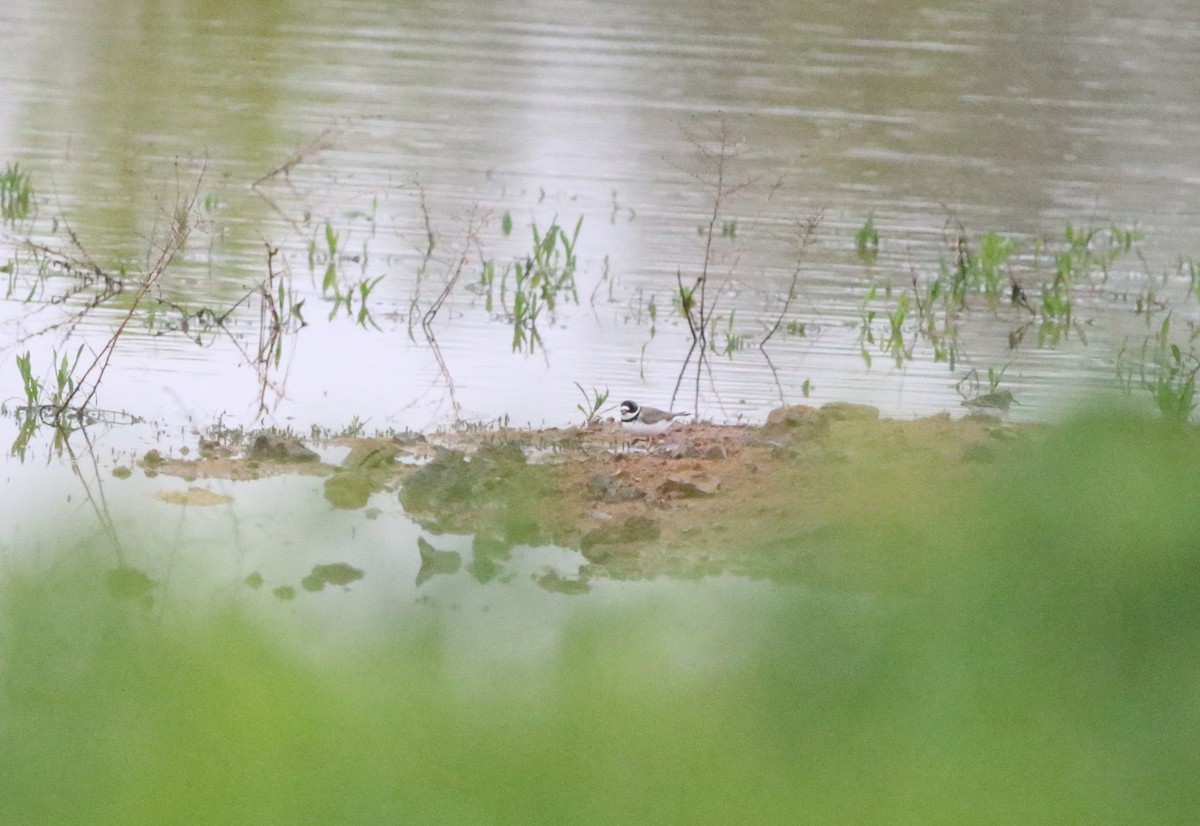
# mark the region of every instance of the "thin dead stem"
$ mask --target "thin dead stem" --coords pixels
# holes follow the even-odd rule
[[[731,197],[751,185],[753,180],[730,181],[730,164],[737,154],[740,144],[731,138],[727,121],[722,117],[715,137],[716,149],[712,149],[702,141],[693,137],[692,142],[702,159],[702,172],[687,171],[687,175],[713,191],[712,206],[704,226],[704,250],[700,273],[690,289],[684,287],[681,273],[677,271],[677,285],[682,314],[687,322],[692,341],[680,369],[671,397],[671,407],[675,404],[689,367],[695,357],[695,371],[693,379],[693,410],[698,409],[702,378],[707,372],[711,384],[715,384],[709,359],[709,330],[715,315],[716,301],[724,287],[710,294],[709,285],[711,270],[716,261],[714,242],[718,233],[718,225]],[[706,174],[703,169],[713,169],[712,173]],[[729,271],[731,277],[736,261]]]
[[[797,242],[796,262],[783,305],[774,321],[758,344],[758,348],[772,374],[779,396],[781,404],[786,404],[786,398],[778,372],[767,350],[767,345],[783,324],[797,295],[800,275],[803,267],[805,254],[810,246],[815,242],[815,232],[823,219],[824,211],[820,210],[802,222],[797,222],[796,232]]]
[[[346,127],[338,124],[327,128],[320,133],[307,145],[296,152],[281,164],[263,175],[249,185],[249,189],[298,232],[304,231],[302,225],[276,202],[272,196],[265,191],[264,185],[279,179],[283,179],[291,187],[290,173],[298,166],[307,162],[320,153],[330,148],[333,144],[332,137],[342,132]]]
[[[432,351],[446,385],[456,418],[461,413],[461,407],[456,399],[454,380],[438,344],[433,328],[433,322],[460,279],[464,269],[471,259],[472,250],[479,253],[479,232],[490,216],[490,212],[480,214],[477,206],[468,217],[467,228],[460,253],[443,288],[427,310],[421,316],[421,326],[426,339]],[[434,237],[429,222],[429,214],[424,197],[424,190],[421,188],[421,204],[429,234],[429,245],[425,260],[422,265],[423,272],[434,249]],[[413,312],[416,313],[416,298],[413,302]]]
[[[161,247],[157,258],[147,271],[131,301],[128,309],[115,330],[93,360],[76,381],[74,386],[58,406],[59,414],[75,407],[85,411],[90,405],[102,381],[120,338],[130,321],[137,312],[143,298],[158,282],[185,246],[191,227],[188,219],[197,199],[206,168],[206,162],[197,176],[193,189],[177,200],[166,237]],[[82,403],[76,407],[72,403],[80,392],[89,385],[89,378],[94,374],[88,391]]]

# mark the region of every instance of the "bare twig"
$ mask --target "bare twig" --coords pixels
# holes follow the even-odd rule
[[[262,184],[278,176],[288,177],[293,169],[331,146],[329,139],[333,134],[341,130],[340,126],[331,126],[324,130],[306,146],[299,150],[283,163],[265,174],[250,184],[250,189],[256,189]]]
[[[98,389],[120,338],[147,293],[158,281],[185,245],[190,231],[189,217],[197,199],[206,167],[206,163],[198,174],[193,190],[177,202],[166,237],[157,258],[142,280],[125,314],[111,336],[79,378],[70,392],[58,406],[60,412],[70,409],[75,398],[86,385],[89,377],[95,372],[95,377],[83,402],[77,407],[81,410],[88,408]]]
[[[422,316],[421,325],[427,336],[432,336],[431,325],[440,309],[455,287],[465,266],[469,262],[472,248],[478,249],[478,232],[487,219],[486,215],[479,217],[474,213],[469,217],[466,235],[462,249],[455,265],[445,285],[431,305]]]
[[[263,201],[297,231],[301,231],[301,225],[278,204],[264,189],[262,185],[281,177],[290,184],[290,173],[295,168],[331,146],[330,137],[345,127],[334,125],[324,130],[306,146],[299,150],[280,165],[269,171],[249,185],[249,189]]]
[[[478,233],[491,213],[480,215],[474,210],[468,218],[467,228],[461,251],[446,283],[437,297],[421,317],[421,326],[427,341],[433,352],[440,371],[445,381],[456,418],[462,410],[456,398],[454,381],[436,339],[432,325],[439,311],[457,284],[466,265],[470,261],[472,249],[479,251],[479,240]],[[422,208],[426,217],[426,225],[429,230],[429,245],[426,260],[422,266],[423,270],[434,247],[434,237],[428,221],[429,214],[425,204],[423,190],[421,190]],[[414,297],[413,306],[415,313],[416,301]]]
[[[815,232],[823,218],[823,211],[818,211],[802,223],[798,222],[797,231],[797,259],[784,303],[777,318],[759,343],[758,348],[765,353],[766,345],[781,326],[796,296],[799,277],[802,269],[804,255],[808,248],[815,240]]]
[[[689,176],[713,190],[712,208],[704,228],[704,253],[699,276],[690,291],[683,287],[681,274],[676,273],[682,312],[687,322],[693,340],[679,372],[670,403],[674,405],[693,356],[697,359],[693,386],[693,409],[698,409],[701,380],[706,369],[712,381],[711,368],[708,359],[709,331],[715,312],[715,302],[720,290],[710,298],[709,289],[710,271],[717,258],[713,246],[726,203],[730,197],[751,185],[753,180],[731,182],[729,165],[737,155],[738,145],[730,136],[727,122],[722,116],[716,137],[717,147],[714,151],[696,138],[693,143],[707,166],[715,171],[707,178],[703,172],[688,172]]]
[[[419,205],[421,210],[425,232],[425,245],[423,250],[421,263],[416,271],[407,322],[409,339],[415,342],[414,328],[420,301],[420,291],[436,246],[437,237],[433,229],[431,216],[424,188],[417,179],[414,183],[418,193]]]
[[[783,306],[775,320],[758,344],[758,348],[772,374],[779,396],[781,404],[786,404],[786,398],[778,372],[766,348],[768,343],[781,327],[797,294],[800,274],[802,270],[804,256],[809,246],[815,242],[815,232],[823,217],[823,211],[819,211],[803,221],[797,223],[797,258]]]

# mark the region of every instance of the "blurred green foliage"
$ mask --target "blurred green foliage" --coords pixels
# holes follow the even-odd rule
[[[38,571],[9,560],[0,599],[0,823],[775,823],[1185,823],[1200,813],[1200,450],[1195,431],[1107,412],[1048,429],[1002,458],[980,490],[930,489],[927,528],[892,550],[926,571],[920,592],[898,597],[789,587],[743,612],[700,603],[694,611],[728,617],[727,625],[680,623],[651,602],[623,601],[567,620],[557,653],[544,662],[493,656],[473,670],[448,653],[442,614],[404,614],[351,649],[321,655],[280,639],[247,614],[228,609],[171,621],[103,586],[112,573],[81,550],[78,563]],[[716,660],[689,655],[695,646],[727,655]]]

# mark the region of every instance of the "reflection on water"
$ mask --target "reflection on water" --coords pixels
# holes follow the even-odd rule
[[[100,453],[77,432],[66,444],[65,455],[54,457],[49,444],[39,444],[32,462],[19,468],[21,484],[7,483],[17,494],[5,502],[4,558],[10,566],[22,566],[34,559],[49,567],[72,563],[82,542],[106,569],[106,585],[114,595],[153,606],[154,613],[169,616],[183,606],[208,606],[215,602],[266,609],[278,602],[292,603],[292,610],[350,625],[470,584],[515,587],[545,594],[581,594],[589,592],[587,562],[577,551],[556,547],[534,533],[518,531],[519,514],[500,521],[507,533],[466,533],[466,521],[455,521],[450,499],[440,505],[448,515],[424,520],[432,531],[418,526],[404,508],[436,496],[475,496],[474,508],[480,508],[486,494],[450,480],[431,488],[414,481],[398,496],[394,471],[386,469],[351,502],[343,495],[330,496],[330,482],[371,474],[367,458],[330,477],[331,467],[302,462],[286,475],[255,479],[255,459],[238,461],[246,481],[159,474],[160,461],[145,461],[145,448],[116,454]],[[153,445],[156,433],[145,426],[132,429]],[[72,514],[72,518],[46,519],[48,513]],[[328,606],[341,593],[354,598]],[[383,461],[392,465],[394,450]]]
[[[1197,642],[1195,467],[1189,431],[1107,421],[1051,435],[983,491],[936,491],[889,551],[922,587],[902,598],[730,578],[620,582],[590,576],[576,551],[518,538],[417,529],[394,490],[362,485],[335,502],[322,478],[297,476],[245,483],[151,479],[135,460],[152,448],[194,443],[196,431],[268,421],[293,428],[428,428],[457,418],[559,424],[577,419],[578,385],[665,405],[693,341],[711,343],[698,412],[715,419],[758,418],[781,401],[868,401],[892,416],[934,412],[1011,390],[1014,416],[1040,417],[1081,385],[1122,383],[1167,412],[1190,414],[1197,293],[1196,248],[1200,5],[1161,0],[1049,5],[1028,0],[737,4],[310,0],[193,3],[8,0],[0,6],[0,164],[29,172],[33,209],[4,214],[0,243],[0,399],[8,412],[34,401],[13,360],[25,352],[46,393],[73,391],[59,360],[77,352],[104,374],[94,407],[144,417],[153,426],[115,427],[106,419],[61,443],[41,431],[5,462],[0,544],[0,822],[122,822],[290,822],[975,822],[1188,822],[1196,808],[1194,690]],[[573,230],[571,282],[547,293],[539,243],[553,225]],[[707,262],[709,325],[681,312]],[[2,445],[17,443],[22,421],[4,416]],[[1145,238],[1109,261],[1130,226]],[[814,245],[799,241],[815,215]]]
[[[357,416],[375,426],[439,425],[454,417],[560,424],[575,418],[574,382],[666,403],[692,339],[676,308],[679,273],[685,285],[704,267],[706,240],[695,232],[713,212],[711,139],[723,119],[739,147],[727,183],[739,187],[722,206],[717,244],[707,248],[716,291],[713,337],[721,355],[702,382],[703,413],[717,419],[762,417],[782,396],[879,404],[889,414],[914,414],[958,407],[954,385],[968,371],[1009,366],[1005,378],[1036,416],[1077,379],[1109,378],[1121,341],[1146,335],[1135,297],[1167,294],[1177,316],[1194,314],[1179,279],[1146,295],[1146,282],[1195,247],[1197,10],[1186,4],[1106,0],[1082,14],[1044,9],[1039,3],[959,1],[935,9],[909,5],[879,15],[871,4],[770,4],[734,11],[657,3],[653,9],[568,2],[538,7],[453,1],[422,5],[348,2],[202,6],[13,2],[0,11],[0,21],[16,45],[0,78],[0,162],[20,161],[39,194],[36,223],[10,229],[0,259],[20,259],[15,289],[0,308],[7,342],[60,322],[60,306],[43,306],[33,319],[21,301],[39,262],[11,239],[51,242],[104,272],[144,272],[161,246],[174,203],[203,173],[188,248],[154,296],[154,322],[139,316],[105,376],[103,403],[160,421],[253,421],[262,402],[276,421],[341,427]],[[1059,235],[1067,224],[1145,230],[1147,265],[1130,259],[1082,317],[1084,335],[1009,349],[1020,311],[973,302],[953,368],[924,342],[899,368],[876,349],[869,369],[859,341],[870,290],[930,278],[953,253],[948,221],[978,236],[997,230],[1035,254],[1030,237]],[[512,353],[511,303],[506,311],[465,290],[487,264],[518,267],[531,252],[530,228],[582,221],[576,275],[579,304],[567,302],[541,318],[545,354]],[[755,345],[770,326],[797,266],[794,224],[823,213],[816,245],[805,253],[788,334],[773,338],[773,373]],[[28,347],[43,370],[66,333],[98,352],[127,306],[4,350],[4,359]],[[408,335],[414,311],[424,313],[464,261],[461,281],[436,320],[437,350]],[[866,269],[853,253],[854,235],[870,215],[882,237],[878,261]],[[262,325],[261,283],[285,311],[275,327]],[[15,374],[0,369],[3,396],[19,392]],[[271,364],[269,381],[246,364]]]
[[[930,489],[929,505],[891,551],[925,573],[911,593],[892,597],[718,577],[697,581],[592,581],[590,591],[568,595],[538,586],[546,570],[568,559],[556,549],[513,548],[505,573],[481,585],[461,565],[417,585],[421,536],[381,499],[378,514],[315,511],[313,480],[267,480],[223,486],[235,503],[207,508],[153,503],[136,474],[105,487],[123,557],[89,524],[73,545],[46,544],[30,533],[5,542],[0,597],[0,775],[7,779],[0,812],[10,822],[162,822],[241,819],[248,809],[270,821],[593,822],[664,820],[710,823],[810,820],[871,823],[962,821],[982,811],[991,822],[1185,822],[1195,807],[1196,714],[1184,699],[1194,691],[1200,623],[1195,545],[1198,445],[1191,431],[1107,411],[1044,432],[1031,450],[1012,452],[977,489]],[[471,555],[469,539],[446,535],[426,539],[430,553]],[[282,583],[297,583],[290,601],[270,594]]]

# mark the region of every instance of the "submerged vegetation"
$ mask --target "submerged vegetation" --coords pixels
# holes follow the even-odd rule
[[[1187,304],[1200,301],[1200,268],[1181,257],[1174,272],[1152,273],[1141,248],[1143,233],[1137,227],[1068,225],[1059,234],[1032,238],[994,230],[974,233],[953,216],[946,222],[936,266],[914,264],[906,252],[907,239],[891,237],[885,221],[872,210],[856,230],[829,230],[822,210],[765,231],[756,224],[754,200],[775,190],[739,173],[740,143],[723,119],[708,134],[692,138],[696,165],[681,169],[711,205],[698,227],[699,248],[658,291],[624,290],[606,255],[602,274],[587,272],[580,256],[585,216],[565,222],[536,209],[526,217],[495,205],[475,205],[464,218],[446,220],[426,187],[414,180],[403,189],[416,202],[420,237],[409,256],[377,252],[385,230],[376,193],[368,207],[336,215],[289,212],[272,187],[327,146],[328,134],[252,184],[248,194],[284,217],[289,237],[266,240],[263,271],[222,298],[192,294],[174,283],[174,273],[204,267],[204,250],[188,243],[198,233],[207,240],[208,268],[229,207],[223,191],[206,180],[207,162],[177,167],[175,188],[154,220],[144,265],[125,255],[108,262],[79,236],[66,213],[41,226],[30,172],[10,163],[0,181],[0,206],[12,232],[6,239],[7,298],[31,308],[12,349],[26,399],[5,406],[32,424],[49,423],[67,432],[97,414],[97,391],[121,339],[136,335],[183,337],[201,347],[227,341],[257,376],[259,415],[267,415],[286,396],[287,358],[313,304],[328,304],[327,323],[347,321],[367,332],[390,332],[398,320],[414,343],[419,329],[437,364],[456,418],[460,413],[452,366],[443,356],[437,335],[477,309],[509,331],[508,350],[551,358],[550,330],[579,310],[581,277],[593,280],[587,304],[595,316],[604,304],[643,330],[638,359],[644,377],[648,350],[666,345],[681,354],[669,405],[686,392],[693,410],[722,405],[725,388],[712,359],[762,358],[783,405],[797,389],[807,398],[813,382],[779,371],[772,354],[831,334],[839,325],[854,331],[864,368],[875,369],[877,355],[901,372],[918,360],[943,365],[968,404],[977,396],[1016,399],[1029,377],[1009,368],[1024,348],[1052,349],[1101,341],[1098,359],[1112,363],[1116,387],[1149,400],[1169,419],[1187,422],[1194,411],[1197,321]],[[803,293],[803,275],[818,247],[822,256],[858,268],[848,292],[857,308],[814,306]],[[773,244],[791,264],[764,279],[771,289],[748,288],[743,257],[756,244]],[[1106,333],[1095,324],[1096,308],[1124,307],[1145,321],[1145,334]],[[103,345],[79,340],[85,318],[104,313],[114,331]],[[976,329],[1005,327],[1005,356],[995,359],[996,344],[978,345]],[[613,192],[610,219],[638,214],[620,206]],[[585,392],[585,421],[599,414]],[[46,350],[30,344],[38,338],[51,342]]]
[[[1196,374],[1200,369],[1200,356],[1190,347],[1186,352],[1170,339],[1171,317],[1169,313],[1160,324],[1153,340],[1143,340],[1140,352],[1131,357],[1123,348],[1117,355],[1117,375],[1126,394],[1132,393],[1135,386],[1140,387],[1149,394],[1158,409],[1167,420],[1178,423],[1187,423],[1195,409]],[[1194,330],[1188,341],[1195,341]]]
[[[0,215],[6,223],[15,224],[24,220],[29,216],[34,203],[30,172],[21,170],[19,164],[9,163],[0,176]]]
[[[512,325],[512,352],[534,352],[544,346],[538,326],[538,320],[544,313],[553,317],[560,300],[569,299],[578,305],[578,293],[575,279],[577,263],[575,249],[583,222],[581,215],[570,235],[554,220],[543,233],[535,222],[531,225],[532,248],[526,256],[498,268],[494,260],[481,262],[479,279],[472,289],[484,298],[486,312]],[[502,220],[503,236],[510,236],[512,229],[512,215],[506,211]]]
[[[357,444],[337,468],[307,448],[255,436],[245,464],[227,465],[239,429],[200,443],[200,456],[252,477],[268,462],[290,462],[323,479],[321,508],[304,508],[305,519],[402,517],[422,533],[376,565],[275,549],[297,569],[289,579],[244,564],[245,545],[205,549],[206,560],[229,560],[217,601],[195,606],[192,575],[174,578],[180,535],[121,534],[98,470],[84,493],[100,528],[36,555],[16,536],[0,586],[0,654],[5,822],[239,820],[247,810],[268,821],[747,821],[912,821],[1179,820],[1196,805],[1190,773],[1198,725],[1179,705],[1197,667],[1196,468],[1195,396],[1200,275],[1191,260],[1152,276],[1136,228],[1075,228],[1037,239],[946,223],[936,266],[911,265],[883,217],[870,212],[858,229],[830,230],[822,211],[771,228],[789,258],[756,303],[744,301],[743,250],[764,237],[747,204],[757,182],[736,176],[737,144],[724,129],[699,144],[703,172],[688,172],[710,197],[696,252],[658,292],[628,291],[618,272],[585,272],[585,222],[479,206],[444,227],[432,195],[413,182],[421,222],[411,257],[378,254],[379,211],[296,217],[292,237],[264,240],[263,272],[216,299],[187,298],[170,276],[196,264],[190,240],[218,233],[222,199],[207,195],[203,165],[160,214],[145,262],[101,263],[61,215],[59,242],[23,229],[7,239],[9,298],[31,308],[14,348],[19,457],[39,425],[67,435],[103,415],[95,399],[120,341],[138,333],[205,346],[227,339],[258,373],[260,411],[283,396],[288,350],[318,305],[355,334],[420,330],[454,401],[454,379],[437,334],[470,312],[496,322],[503,351],[549,358],[555,325],[582,304],[619,309],[646,349],[672,336],[682,355],[674,393],[720,400],[723,359],[762,358],[788,402],[772,354],[827,334],[830,317],[804,297],[801,276],[818,248],[854,268],[854,308],[847,325],[869,370],[878,354],[901,371],[920,359],[940,365],[972,411],[1002,412],[1022,402],[1012,366],[1022,347],[1097,346],[1096,304],[1130,308],[1112,366],[1118,390],[1153,403],[1160,420],[1127,415],[1114,403],[1064,424],[1017,429],[981,414],[895,423],[859,406],[782,407],[762,431],[698,427],[691,441],[635,452],[596,422],[609,410],[609,387],[575,381],[581,430],[554,431],[542,445],[512,443],[503,420],[459,427],[482,445],[472,454],[409,433]],[[227,508],[232,516],[238,498],[196,486],[154,494],[154,507]],[[574,558],[574,572],[519,568],[548,542]],[[657,582],[646,602],[589,597],[630,578]],[[197,474],[152,451],[137,465],[146,477]],[[98,311],[113,325],[102,346],[81,342],[76,329]],[[368,632],[351,605],[388,583]],[[312,632],[307,612],[349,618],[350,630]],[[1006,340],[982,359],[971,344],[979,324]],[[293,165],[285,164],[250,187],[258,198]],[[669,578],[720,575],[694,588],[672,589]],[[396,568],[415,575],[414,591],[399,588]],[[110,472],[119,486],[135,472],[125,466]],[[68,798],[51,781],[72,777]],[[353,542],[366,522],[346,522]]]
[[[1113,226],[1084,233],[1068,224],[1062,238],[1055,240],[1036,239],[1026,248],[1015,238],[988,231],[976,239],[959,224],[947,236],[947,250],[936,273],[914,273],[907,289],[886,281],[871,280],[861,304],[859,343],[864,363],[871,365],[871,345],[892,357],[898,368],[917,357],[918,345],[928,345],[935,362],[944,362],[954,371],[962,358],[961,329],[981,312],[999,315],[1003,305],[1010,305],[1013,324],[1007,337],[1010,351],[1018,350],[1030,328],[1036,328],[1038,347],[1056,347],[1071,333],[1086,341],[1086,334],[1076,310],[1081,288],[1086,288],[1092,301],[1108,281],[1113,266],[1120,258],[1137,254],[1138,231]],[[877,246],[878,236],[871,217],[859,234],[869,231]],[[1041,299],[1031,302],[1027,293],[1036,288]]]

